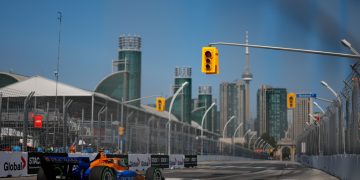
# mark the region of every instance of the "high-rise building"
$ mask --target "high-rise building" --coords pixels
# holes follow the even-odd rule
[[[118,60],[124,62],[118,64],[118,71],[127,71],[128,73],[128,89],[127,93],[128,97],[124,96],[126,100],[130,100],[140,98],[141,96],[141,49],[140,51],[141,45],[141,37],[137,36],[120,36],[119,39],[119,43]],[[138,106],[140,105],[140,101],[137,101],[132,104]]]
[[[260,131],[259,129],[260,134],[267,133],[277,141],[284,137],[288,126],[287,119],[287,104],[286,106],[287,90],[284,88],[273,88],[262,86],[258,91],[257,97],[258,101],[258,116]]]
[[[120,101],[125,100],[123,101],[129,100],[136,99],[141,97],[141,52],[141,37],[137,36],[123,36],[125,35],[119,37],[118,60],[113,61],[113,66],[116,67],[116,71],[106,77],[96,86],[95,91],[101,93],[105,94]],[[140,101],[136,101],[131,103],[133,105],[140,106]]]
[[[309,122],[310,120],[309,114],[313,114],[312,109],[312,99],[310,98],[296,98],[296,107],[292,110],[289,111],[293,111],[293,135],[292,135],[294,140],[296,140],[303,132],[306,125],[306,122]]]
[[[266,93],[267,89],[271,88],[270,86],[262,85],[260,89],[258,89],[257,94],[257,122],[255,123],[256,125],[256,130],[260,136],[265,133],[267,132],[267,118],[266,114],[267,110],[266,105]]]
[[[243,82],[242,81],[238,81],[234,83],[227,83],[229,82],[221,83],[220,86],[220,132],[223,133],[224,127],[227,122],[232,116],[233,116],[237,117],[227,126],[226,132],[226,136],[229,137],[233,136],[234,131],[239,124],[243,122],[243,125],[238,134],[241,136],[244,134],[245,130],[245,104],[244,100],[245,94],[245,87]]]
[[[188,83],[182,90],[178,95],[175,100],[173,105],[172,112],[179,119],[184,122],[191,124],[191,116],[192,96],[192,85],[191,72],[191,68],[189,67],[176,67],[175,72],[175,83],[173,87],[173,93],[175,93],[181,86],[184,82],[188,82]],[[167,109],[170,102],[170,101],[166,103],[167,105]]]

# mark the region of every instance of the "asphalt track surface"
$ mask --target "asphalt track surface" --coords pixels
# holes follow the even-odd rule
[[[304,180],[302,179],[311,180],[319,180],[323,179],[326,180],[339,179],[320,170],[305,167],[300,164],[295,162],[283,161],[262,161],[219,161],[205,162],[199,163],[199,166],[195,168],[175,169],[168,169],[163,172],[166,179],[173,180],[178,180],[185,179],[183,180],[194,179],[225,180],[242,179],[240,180],[267,179],[295,179]]]
[[[167,169],[163,170],[163,174],[167,180],[183,180],[198,179],[221,180],[233,180],[238,179],[243,180],[278,179],[321,180],[332,180],[339,179],[319,170],[305,167],[300,164],[295,162],[283,161],[271,161],[255,160],[253,161],[215,161],[203,162],[199,163],[198,167],[194,168],[174,169]],[[0,178],[2,180],[8,179],[31,180],[37,180],[36,176],[30,176],[28,177]]]

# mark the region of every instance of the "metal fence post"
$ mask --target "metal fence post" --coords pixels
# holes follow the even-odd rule
[[[64,107],[63,118],[63,145],[64,151],[66,151],[66,147],[68,142],[67,141],[68,130],[67,123],[67,115],[68,109],[72,103],[74,101],[70,99],[65,103]]]
[[[23,136],[22,151],[25,152],[27,151],[27,144],[28,128],[28,117],[27,106],[29,101],[33,96],[35,92],[33,91],[29,93],[29,95],[25,98],[24,102],[24,106],[23,113],[24,111],[23,119],[24,117],[23,128]]]
[[[48,147],[48,136],[49,122],[49,102],[47,102],[46,112],[45,125],[45,129],[46,127],[45,132],[45,147]]]
[[[80,128],[79,128],[81,140],[81,152],[83,152],[84,141],[84,137],[82,132],[82,128],[84,124],[84,117],[85,115],[84,108],[82,108],[82,116]]]
[[[0,91],[0,135],[1,137],[3,125],[2,122],[2,95],[3,95]]]

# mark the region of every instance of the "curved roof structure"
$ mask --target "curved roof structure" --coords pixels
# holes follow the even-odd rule
[[[48,79],[44,77],[38,76],[34,76],[30,78],[20,82],[17,82],[2,88],[0,88],[0,91],[3,93],[4,97],[9,96],[11,97],[16,96],[28,95],[31,91],[35,91],[34,97],[35,96],[55,96],[56,94],[56,83],[54,80]],[[59,82],[58,81],[57,94],[59,96],[92,96],[94,92],[84,90],[79,88],[75,87]]]
[[[14,83],[28,79],[29,77],[21,75],[8,72],[0,72],[0,88],[7,86]]]
[[[121,101],[121,99],[123,95],[123,90],[122,86],[124,81],[123,73],[125,72],[120,71],[109,75],[99,82],[95,89],[95,92],[101,93],[118,100]]]

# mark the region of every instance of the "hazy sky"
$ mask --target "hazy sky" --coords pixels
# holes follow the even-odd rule
[[[353,0],[300,0],[296,1],[258,0],[245,1],[233,0],[162,0],[120,0],[94,1],[90,0],[76,1],[68,0],[50,1],[0,0],[0,71],[10,71],[26,75],[39,75],[53,79],[57,60],[58,26],[57,11],[62,11],[63,15],[60,67],[60,81],[85,89],[93,90],[99,81],[112,72],[112,60],[117,59],[118,37],[122,34],[134,34],[142,36],[142,96],[158,94],[169,96],[170,87],[174,82],[174,70],[176,66],[192,67],[193,88],[193,98],[197,97],[199,85],[212,85],[214,97],[219,98],[219,84],[225,81],[230,82],[240,78],[243,71],[245,60],[245,48],[219,46],[220,60],[220,75],[205,75],[200,72],[201,58],[201,47],[211,42],[223,41],[240,43],[245,41],[245,31],[249,31],[249,42],[253,44],[268,45],[351,53],[338,42],[343,38],[348,39],[354,47],[360,49],[360,2]],[[350,72],[349,65],[355,62],[350,59],[257,49],[250,49],[250,69],[254,76],[251,86],[252,114],[256,115],[256,90],[263,84],[285,88],[290,92],[313,92],[324,98],[333,98],[332,94],[319,84],[323,79],[338,92],[344,85],[342,81]]]

